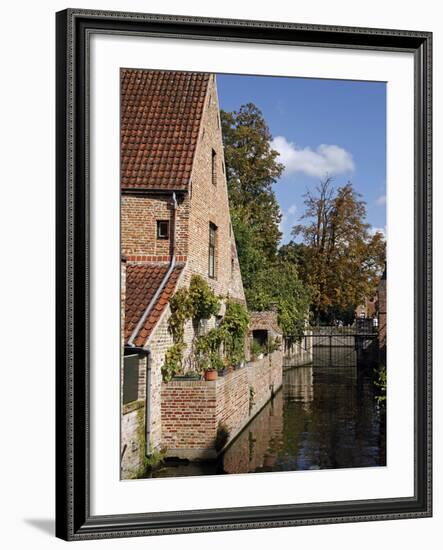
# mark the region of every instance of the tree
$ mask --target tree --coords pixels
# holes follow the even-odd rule
[[[313,290],[313,309],[317,320],[332,320],[341,310],[345,312],[354,307],[366,297],[373,297],[384,266],[385,258],[385,242],[382,233],[370,234],[370,226],[366,222],[366,207],[359,194],[355,192],[350,182],[336,189],[333,185],[331,177],[324,177],[313,193],[309,191],[305,194],[305,212],[301,218],[306,222],[293,227],[293,236],[301,235],[306,246],[305,269],[304,273],[307,281]]]
[[[272,136],[260,110],[251,103],[241,106],[239,110],[229,113],[221,111],[222,128],[228,189],[232,224],[236,241],[239,260],[248,307],[254,310],[265,310],[277,305],[279,322],[286,338],[292,340],[301,336],[309,306],[309,295],[307,290],[301,283],[298,276],[297,266],[278,255],[278,247],[281,236],[279,225],[281,218],[281,212],[272,187],[283,172],[284,166],[278,162],[278,152],[271,148]]]
[[[260,110],[252,102],[241,106],[238,111],[229,112],[221,111],[221,119],[229,199],[232,213],[234,231],[237,236],[236,225],[247,224],[252,232],[250,236],[253,242],[253,246],[260,252],[263,257],[270,258],[275,256],[281,235],[279,228],[281,217],[280,209],[272,187],[283,172],[284,166],[277,161],[278,152],[271,148],[272,136]]]
[[[297,271],[299,276],[302,281],[307,281],[307,263],[308,247],[303,243],[299,243],[292,240],[286,244],[281,246],[278,251],[278,257],[281,261],[286,262],[292,263],[297,267]]]
[[[258,273],[253,288],[246,291],[249,306],[253,309],[259,311],[268,310],[276,306],[278,317],[278,321],[286,340],[292,343],[303,335],[310,304],[310,294],[306,285],[299,279],[296,265],[288,261],[284,261],[280,259],[273,264],[269,265]]]

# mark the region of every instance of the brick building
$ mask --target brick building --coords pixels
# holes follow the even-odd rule
[[[121,235],[122,263],[122,301],[124,361],[122,371],[122,477],[130,477],[141,456],[141,446],[151,449],[162,446],[162,383],[161,368],[166,350],[172,345],[172,338],[168,331],[169,299],[179,287],[188,285],[193,273],[204,277],[216,294],[245,302],[241,276],[230,218],[219,110],[215,76],[211,74],[123,69],[121,73]],[[144,425],[145,443],[134,437],[139,421]],[[194,328],[189,321],[185,328],[185,342],[192,341]]]

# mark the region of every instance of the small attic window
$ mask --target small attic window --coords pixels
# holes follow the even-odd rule
[[[157,220],[157,239],[166,240],[169,238],[169,221],[167,220]]]

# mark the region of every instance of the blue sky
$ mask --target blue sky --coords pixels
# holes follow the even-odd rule
[[[377,229],[386,230],[386,83],[371,82],[233,75],[218,74],[217,82],[220,107],[227,111],[237,110],[242,104],[253,102],[262,112],[274,139],[273,145],[281,154],[280,160],[286,165],[285,172],[274,187],[283,215],[282,229],[284,242],[289,241],[291,227],[296,223],[304,208],[302,196],[308,188],[314,188],[326,171],[334,178],[334,185],[343,185],[349,180],[367,203],[367,222]]]

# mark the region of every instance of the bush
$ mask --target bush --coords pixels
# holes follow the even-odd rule
[[[256,357],[265,351],[263,346],[258,342],[255,340],[253,340],[250,347],[251,356]]]

